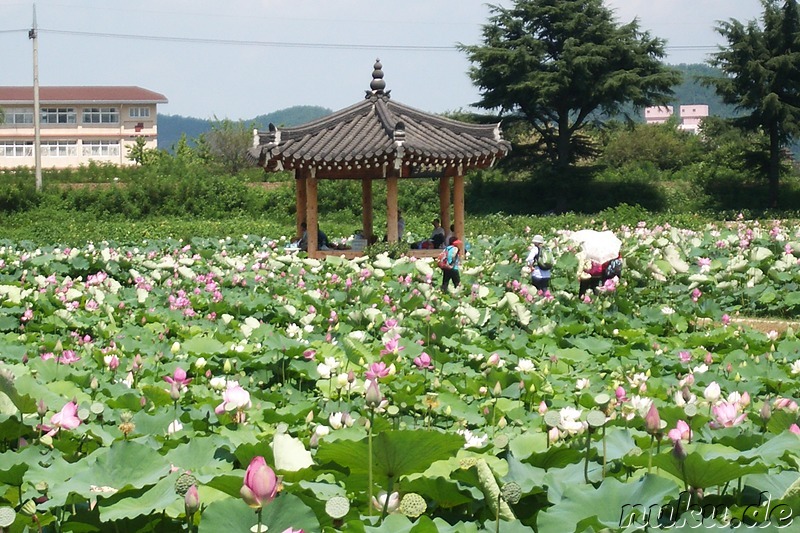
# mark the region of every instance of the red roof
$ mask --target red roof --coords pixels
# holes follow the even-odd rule
[[[167,98],[161,94],[135,86],[40,86],[39,91],[39,103],[48,104],[62,103],[66,104],[97,103],[121,104],[126,103],[168,103]],[[0,90],[0,104],[24,104],[33,102],[33,86],[2,86]]]

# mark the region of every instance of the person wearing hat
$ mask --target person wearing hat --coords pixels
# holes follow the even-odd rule
[[[542,235],[537,234],[533,237],[531,249],[525,261],[531,269],[531,284],[539,291],[543,292],[548,290],[551,274],[552,265],[547,264],[540,260],[544,249],[544,239]]]
[[[449,240],[449,244],[445,249],[447,261],[451,268],[442,269],[443,278],[441,287],[443,292],[448,292],[448,287],[451,280],[455,289],[459,287],[460,281],[460,269],[459,271],[461,247],[464,244],[454,236],[451,236]]]

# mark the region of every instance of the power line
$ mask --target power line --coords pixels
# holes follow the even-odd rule
[[[368,44],[336,43],[321,43],[247,40],[200,38],[128,34],[106,33],[48,29],[40,28],[38,32],[89,37],[114,38],[153,41],[246,46],[297,48],[341,49],[370,50],[378,49],[389,50],[439,52],[454,52],[459,50],[456,46],[412,45]],[[701,45],[667,45],[664,49],[676,51],[712,51],[717,50],[717,46]],[[0,30],[0,33],[28,30]]]
[[[384,49],[414,51],[450,52],[458,50],[453,46],[397,45],[336,44],[332,43],[316,43],[240,40],[180,37],[143,35],[103,33],[45,29],[39,28],[40,33],[46,33],[98,37],[158,41],[192,43],[249,46],[300,48],[345,49]]]

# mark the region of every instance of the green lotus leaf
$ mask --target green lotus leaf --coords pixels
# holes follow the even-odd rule
[[[678,496],[679,488],[673,481],[654,475],[646,475],[642,478],[630,480],[626,483],[613,478],[606,478],[596,490],[592,485],[578,484],[569,487],[564,492],[560,501],[540,514],[537,523],[539,533],[556,533],[585,531],[589,528],[595,530],[608,529],[617,531],[633,512],[646,513],[650,506],[660,506],[666,503],[669,498]]]
[[[97,506],[99,510],[100,520],[104,522],[133,518],[150,515],[164,510],[179,497],[176,493],[174,488],[177,475],[162,478],[154,485],[139,489],[121,492],[98,498]]]
[[[373,437],[373,475],[384,478],[393,477],[397,479],[402,476],[423,471],[429,467],[433,462],[451,457],[464,446],[464,439],[460,435],[428,431],[397,430],[399,431],[385,431]],[[368,455],[367,438],[357,441],[340,441],[329,443],[321,442],[315,458],[319,463],[332,462],[349,469],[351,473],[367,474],[368,463],[365,459]]]
[[[231,498],[213,502],[204,510],[199,524],[198,533],[218,533],[224,531],[249,532],[253,526],[257,524],[257,516],[253,509],[247,506],[241,498]],[[314,513],[301,499],[291,494],[282,494],[263,508],[262,514],[262,524],[268,527],[267,531],[272,531],[282,532],[288,528],[301,529],[305,531],[320,531],[320,525]]]
[[[514,457],[520,460],[524,460],[531,456],[533,453],[545,451],[547,448],[547,435],[541,432],[537,433],[527,432],[511,439],[509,445],[509,449]],[[557,420],[553,420],[557,426],[560,421],[560,416]],[[548,411],[554,413],[558,416],[558,411]]]
[[[205,336],[196,336],[186,340],[182,344],[182,349],[188,353],[206,356],[224,353],[228,352],[225,345],[213,337]]]

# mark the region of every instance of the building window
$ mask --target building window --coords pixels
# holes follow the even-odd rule
[[[104,124],[119,123],[119,113],[117,108],[110,107],[112,108],[84,108],[83,111],[82,122],[90,124]]]
[[[119,156],[120,152],[120,145],[119,141],[83,141],[83,145],[82,152],[83,156]]]
[[[150,118],[150,108],[146,107],[133,107],[129,109],[129,118]]]
[[[76,124],[76,114],[74,108],[41,108],[41,122],[44,124]]]
[[[5,124],[33,124],[33,108],[18,108],[16,109],[7,109],[5,115]]]
[[[45,157],[56,157],[77,156],[77,141],[43,141],[41,144],[41,155]]]
[[[33,142],[29,141],[0,141],[0,157],[29,157],[33,156]]]

